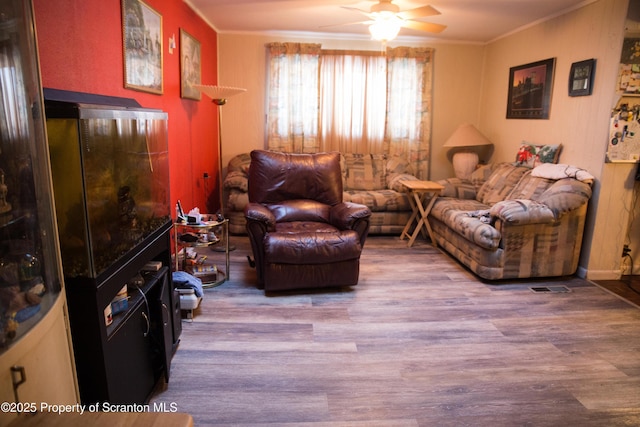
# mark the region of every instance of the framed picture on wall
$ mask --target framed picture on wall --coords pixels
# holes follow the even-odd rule
[[[592,94],[595,69],[595,59],[591,59],[573,63],[571,66],[569,78],[569,96],[575,97],[578,96],[587,96]]]
[[[124,62],[124,87],[132,89],[157,94],[163,94],[163,53],[162,16],[141,0],[122,0],[123,40]]]
[[[555,58],[552,58],[510,68],[508,95],[507,110],[506,119],[548,119],[553,81],[555,62]]]
[[[201,100],[201,92],[192,86],[201,83],[201,47],[200,42],[184,30],[180,28],[180,77],[181,97],[189,99]]]

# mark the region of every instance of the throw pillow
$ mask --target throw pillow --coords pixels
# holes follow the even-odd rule
[[[515,161],[516,165],[532,168],[542,163],[557,163],[560,154],[561,144],[551,145],[537,145],[523,141],[518,150]]]
[[[486,164],[480,165],[473,171],[471,175],[470,180],[472,184],[476,189],[476,190],[480,188],[489,178],[493,172],[496,165],[495,163]]]
[[[386,163],[386,170],[387,174],[406,174],[415,175],[415,174],[411,165],[404,157],[397,155],[388,155]]]
[[[386,183],[385,156],[373,154],[361,154],[347,153],[342,155],[344,156],[346,173],[344,184],[345,184],[345,190],[380,190],[386,188]]]
[[[486,205],[491,206],[496,203],[505,199],[513,189],[525,173],[530,172],[529,168],[519,167],[509,163],[502,163],[497,165],[490,177],[480,188],[476,197],[476,200]]]

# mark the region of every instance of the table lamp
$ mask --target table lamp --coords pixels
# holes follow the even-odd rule
[[[476,168],[479,162],[479,154],[472,148],[493,145],[491,141],[487,138],[471,124],[463,124],[452,134],[442,147],[453,149],[452,162],[456,178],[469,180],[472,173]]]

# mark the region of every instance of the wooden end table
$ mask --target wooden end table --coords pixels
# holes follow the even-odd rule
[[[445,187],[433,181],[411,180],[404,180],[399,182],[409,191],[409,200],[413,211],[401,234],[400,239],[409,238],[408,246],[411,247],[419,233],[422,231],[424,237],[426,238],[425,230],[428,235],[434,247],[438,247],[430,225],[427,218],[437,197]],[[417,224],[412,234],[410,236],[409,231],[415,220]]]

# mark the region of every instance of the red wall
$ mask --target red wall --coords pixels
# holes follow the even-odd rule
[[[163,95],[157,95],[124,88],[124,76],[121,1],[115,0],[90,1],[86,0],[33,0],[34,4],[43,87],[136,99],[144,107],[160,109],[168,113],[170,173],[170,194],[173,205],[179,199],[186,210],[196,206],[203,212],[215,212],[219,207],[218,190],[217,107],[205,96],[199,101],[180,98],[180,68],[179,49],[180,27],[201,42],[202,64],[201,74],[203,84],[217,84],[217,34],[181,0],[144,0],[163,17]],[[175,34],[176,48],[170,55],[168,39]],[[206,183],[203,177],[205,172],[210,176]]]

